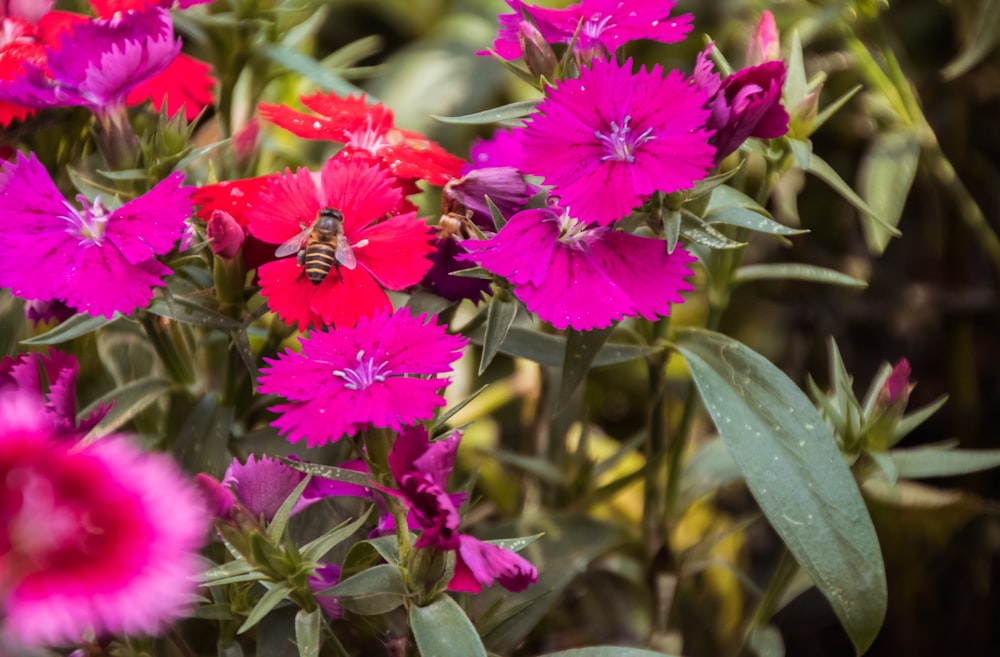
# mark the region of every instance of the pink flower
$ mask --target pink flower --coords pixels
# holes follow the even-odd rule
[[[2,395],[0,401],[0,542],[0,654],[29,647],[80,643],[87,634],[154,634],[182,615],[196,587],[194,577],[201,567],[197,553],[206,535],[205,511],[194,488],[167,457],[143,452],[116,435],[85,446],[70,445],[56,434],[49,415],[28,396]]]
[[[210,241],[210,247],[213,253],[225,259],[232,259],[238,254],[245,238],[244,230],[237,221],[225,210],[214,210],[211,215],[206,225],[206,236]]]
[[[466,343],[464,337],[447,335],[445,327],[403,309],[390,314],[377,314],[370,319],[362,318],[355,327],[341,328],[335,331],[314,331],[302,343],[301,352],[284,352],[275,360],[265,359],[269,366],[262,369],[259,392],[284,396],[289,402],[270,408],[280,416],[271,423],[293,442],[305,439],[309,446],[327,444],[370,426],[395,429],[433,417],[434,409],[446,403],[439,393],[447,384],[447,380],[432,377],[449,371]]]
[[[115,312],[128,313],[147,304],[171,270],[156,259],[171,251],[182,236],[191,208],[188,200],[190,188],[181,187],[182,173],[176,171],[147,193],[110,212],[97,200],[90,206],[81,195],[82,210],[78,210],[64,198],[35,156],[19,154],[16,163],[0,162],[0,286],[10,288],[15,296],[28,299],[61,300],[78,312],[111,318]]]
[[[9,394],[16,392],[30,396],[49,413],[55,432],[66,437],[82,436],[100,421],[111,408],[110,404],[103,406],[92,412],[86,420],[77,424],[76,383],[78,364],[75,356],[50,349],[46,355],[34,352],[22,354],[16,357],[5,357],[0,363],[0,394]]]
[[[462,170],[463,175],[475,169],[501,167],[518,167],[521,162],[521,149],[519,141],[509,129],[499,129],[488,139],[476,138],[470,147],[470,161]]]
[[[515,295],[541,319],[560,329],[571,327],[578,330],[602,328],[626,316],[641,316],[652,320],[669,314],[671,304],[683,302],[680,292],[693,288],[685,279],[693,274],[687,265],[696,259],[681,247],[668,254],[663,240],[641,237],[603,227],[590,227],[572,218],[566,210],[560,215],[551,209],[532,209],[515,214],[497,235],[487,240],[468,240],[462,243],[471,252],[466,258],[512,283]]]
[[[633,73],[631,59],[620,67],[614,62],[594,61],[592,67],[583,69],[579,78],[560,81],[522,128],[515,131],[523,149],[521,171],[542,176],[545,183],[553,186],[551,194],[561,199],[561,205],[571,207],[576,215],[605,226],[623,217],[657,191],[668,193],[692,187],[711,168],[714,149],[707,143],[710,135],[704,128],[707,117],[705,93],[692,86],[678,71],[671,71],[665,79],[659,66]]]
[[[493,48],[504,60],[513,60],[522,56],[518,33],[523,11],[533,20],[540,33],[548,42],[569,44],[576,34],[575,52],[606,56],[612,54],[620,47],[633,40],[646,39],[666,43],[680,42],[692,28],[692,16],[688,14],[672,18],[668,15],[676,3],[672,0],[653,2],[646,0],[585,0],[562,9],[549,9],[525,4],[520,0],[505,0],[515,13],[499,15],[500,29]]]
[[[384,289],[402,290],[419,282],[432,264],[425,256],[432,251],[430,227],[415,217],[415,213],[394,214],[402,196],[388,172],[377,164],[336,157],[324,164],[319,187],[306,169],[267,180],[268,188],[247,212],[250,233],[261,240],[276,245],[284,245],[310,227],[324,208],[334,209],[341,215],[343,234],[356,260],[355,266],[344,266],[338,261],[332,265],[328,274],[317,284],[310,279],[295,254],[261,265],[258,270],[263,296],[267,298],[269,307],[288,323],[296,324],[300,330],[319,325],[352,326],[361,318],[388,311],[391,305]]]
[[[769,61],[742,69],[723,79],[714,71],[709,56],[710,46],[698,56],[693,77],[696,86],[705,91],[709,97],[706,107],[711,111],[707,126],[715,131],[712,141],[716,148],[715,160],[716,164],[736,150],[750,137],[765,138],[774,138],[782,136],[788,132],[789,115],[781,104],[781,95],[786,73],[785,64],[781,61]]]
[[[414,547],[456,551],[456,571],[448,588],[455,591],[479,592],[483,586],[490,586],[496,581],[511,591],[521,591],[537,580],[537,571],[528,561],[511,551],[458,532],[460,521],[458,507],[464,500],[464,495],[447,494],[446,489],[461,437],[457,431],[446,438],[431,442],[427,430],[420,426],[405,429],[398,435],[389,455],[390,470],[399,487],[397,492],[407,503],[414,518],[423,532]]]
[[[910,382],[911,368],[907,359],[903,358],[893,367],[888,377],[880,390],[878,400],[882,406],[887,407],[893,405],[898,399],[902,399],[901,406],[905,407],[910,391],[912,387]]]
[[[750,38],[745,62],[747,66],[755,66],[766,62],[780,59],[780,44],[778,31],[773,14],[769,11],[765,10],[762,14]]]

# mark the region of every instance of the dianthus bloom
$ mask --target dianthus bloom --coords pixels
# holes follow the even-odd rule
[[[776,138],[788,133],[789,115],[781,104],[781,96],[786,74],[785,63],[779,60],[769,61],[739,70],[723,79],[715,72],[709,56],[712,45],[697,56],[693,79],[696,85],[708,94],[707,107],[711,112],[707,122],[708,127],[716,131],[711,142],[716,148],[715,161],[719,162],[737,149],[749,137],[766,138]]]
[[[138,85],[163,71],[179,54],[182,42],[174,37],[172,21],[167,10],[154,7],[146,10],[119,14],[112,18],[81,21],[58,37],[58,45],[46,49],[44,66],[28,60],[22,64],[22,73],[12,81],[0,84],[0,98],[22,106],[37,109],[66,106],[85,106],[99,116],[113,116],[123,109],[129,92]]]
[[[367,105],[364,96],[341,98],[334,93],[327,94],[317,93],[311,96],[304,96],[299,100],[315,114],[299,112],[282,105],[260,105],[260,116],[302,138],[328,140],[343,143],[344,147],[337,157],[377,162],[388,168],[393,175],[405,181],[424,180],[434,185],[441,185],[458,176],[464,162],[421,134],[394,127],[393,113],[382,104]],[[417,188],[407,189],[407,193],[418,192]]]
[[[31,397],[49,413],[49,418],[57,435],[78,436],[87,432],[101,420],[111,408],[110,404],[96,409],[83,421],[77,423],[76,384],[78,365],[75,356],[51,349],[45,354],[34,352],[4,358],[0,363],[0,394],[10,394],[14,392]]]
[[[609,326],[612,322],[628,316],[642,316],[651,320],[670,314],[670,304],[683,302],[680,292],[693,288],[685,279],[693,274],[687,265],[696,259],[681,247],[668,254],[663,240],[642,237],[602,227],[592,227],[580,222],[564,210],[561,214],[549,208],[527,210],[514,215],[497,235],[488,240],[468,240],[462,243],[471,253],[465,257],[513,284],[515,295],[541,319],[560,329],[590,330]]]
[[[268,189],[248,213],[250,233],[265,242],[281,246],[311,226],[322,208],[337,209],[343,216],[343,233],[357,260],[353,269],[336,262],[320,284],[312,283],[294,255],[261,265],[258,271],[263,296],[267,298],[269,307],[287,322],[296,324],[300,330],[317,325],[353,326],[361,318],[389,310],[391,305],[384,289],[401,290],[419,282],[432,264],[425,256],[432,251],[430,227],[410,213],[387,217],[399,204],[401,193],[385,170],[373,164],[334,157],[323,166],[319,188],[310,172],[304,169],[270,180]]]
[[[90,206],[82,196],[78,198],[84,209],[78,210],[65,199],[35,156],[19,154],[16,163],[0,162],[0,286],[10,288],[15,296],[28,299],[61,300],[76,311],[111,318],[116,311],[127,314],[149,302],[153,295],[153,288],[165,285],[163,279],[172,271],[155,258],[174,248],[183,233],[190,211],[189,188],[180,187],[183,173],[173,173],[147,193],[110,212],[98,199]]]
[[[676,17],[668,16],[676,3],[672,0],[653,2],[646,0],[585,0],[562,9],[551,9],[528,5],[519,0],[505,0],[515,13],[499,15],[500,30],[493,50],[505,60],[513,60],[523,56],[517,33],[524,14],[528,15],[547,42],[569,44],[576,37],[575,51],[606,56],[615,52],[621,46],[636,39],[647,39],[664,43],[681,42],[692,28],[692,17],[689,13]]]
[[[713,163],[714,148],[707,143],[711,133],[705,130],[707,96],[675,70],[664,77],[659,66],[633,73],[631,59],[620,67],[614,62],[596,60],[590,68],[583,69],[579,78],[560,81],[522,128],[515,130],[522,147],[522,172],[542,176],[554,196],[580,216],[607,225],[623,217],[657,191],[667,193],[690,188],[704,176]]]
[[[9,394],[0,396],[0,591],[0,653],[7,654],[31,647],[78,644],[88,636],[110,634],[154,634],[181,615],[194,592],[200,563],[197,553],[207,533],[205,511],[194,488],[168,457],[143,452],[116,435],[85,446],[73,445],[56,434],[49,414],[28,396]]]
[[[413,317],[406,308],[390,314],[378,314],[370,319],[362,319],[355,327],[326,332],[315,331],[302,341],[301,352],[285,352],[262,369],[259,385],[259,392],[283,396],[288,402],[270,408],[280,416],[272,423],[293,442],[305,439],[309,447],[329,443],[368,427],[397,429],[417,421],[431,419],[436,408],[446,403],[439,393],[447,384],[447,379],[431,378],[451,370],[451,363],[459,357],[467,341],[462,337],[448,335],[444,327],[422,316]]]
[[[491,586],[495,581],[513,592],[524,590],[529,584],[537,581],[537,571],[528,561],[511,551],[458,532],[461,519],[457,508],[464,500],[464,496],[449,495],[446,490],[460,440],[458,431],[443,439],[431,442],[427,432],[422,426],[406,427],[397,437],[389,454],[390,470],[399,487],[398,491],[389,491],[404,498],[422,532],[414,547],[456,551],[455,573],[448,588],[455,591],[479,592],[483,586]]]

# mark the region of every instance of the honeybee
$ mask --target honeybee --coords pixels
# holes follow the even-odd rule
[[[343,215],[339,210],[325,206],[319,211],[315,220],[298,234],[279,246],[275,253],[276,257],[284,257],[297,252],[298,265],[304,268],[305,275],[315,285],[320,284],[335,266],[353,270],[357,265],[356,257],[343,231]]]

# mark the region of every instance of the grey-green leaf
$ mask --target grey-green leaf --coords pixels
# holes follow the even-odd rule
[[[474,626],[459,605],[450,596],[442,595],[425,607],[412,606],[409,615],[410,626],[421,657],[487,657],[485,648]]]
[[[681,235],[692,241],[710,248],[719,250],[741,248],[747,244],[732,239],[720,232],[686,209],[681,209]]]
[[[576,390],[584,380],[595,359],[614,329],[613,325],[605,328],[586,331],[568,330],[559,394],[556,406],[557,411],[564,408]]]
[[[366,473],[339,467],[313,463],[307,463],[293,460],[283,459],[284,464],[297,471],[323,478],[353,484],[364,487],[370,486],[371,482],[369,475]]]
[[[898,476],[902,478],[928,478],[961,475],[985,470],[1000,466],[1000,449],[984,450],[951,450],[924,447],[918,448],[893,450],[888,453],[896,465]]]
[[[722,334],[698,329],[683,329],[676,335],[676,347],[685,359],[704,404],[760,506],[789,549],[829,601],[860,655],[871,645],[885,618],[887,595],[884,566],[878,540],[862,496],[828,426],[803,392],[774,365],[746,346]]]
[[[566,348],[566,338],[559,336],[540,333],[531,329],[514,326],[509,330],[507,338],[500,348],[500,352],[512,356],[524,358],[540,364],[555,367],[562,367]],[[604,345],[593,360],[592,367],[609,366],[648,356],[658,352],[662,348],[642,345],[609,343]],[[468,337],[473,343],[482,344],[484,331],[480,326],[469,333]]]
[[[877,223],[890,235],[899,236],[900,232],[893,226],[889,224],[854,191],[831,166],[814,153],[811,153],[808,170],[823,181],[858,210],[870,221]]]
[[[982,0],[977,18],[974,23],[976,27],[971,40],[961,53],[942,70],[942,74],[945,80],[952,80],[970,70],[985,58],[1000,42],[1000,0]]]
[[[322,624],[322,611],[319,607],[310,612],[306,612],[304,608],[298,611],[295,618],[295,628],[296,642],[300,657],[318,657],[320,649]]]
[[[479,366],[479,376],[483,374],[499,351],[517,314],[518,304],[515,300],[504,295],[496,295],[490,300],[487,311],[487,315],[481,360]]]
[[[901,130],[878,134],[871,142],[858,170],[858,189],[861,196],[878,216],[892,227],[897,227],[916,174],[921,150],[918,137],[913,130]],[[864,222],[863,227],[866,242],[871,253],[880,255],[885,249],[892,235],[879,223]]]
[[[164,379],[153,377],[148,377],[131,382],[104,395],[97,399],[80,412],[80,417],[85,417],[102,405],[112,403],[111,409],[101,420],[83,439],[84,444],[91,442],[112,432],[128,422],[170,390],[171,386],[170,382]]]
[[[796,235],[808,233],[808,230],[789,227],[755,211],[743,207],[727,206],[706,213],[704,220],[710,224],[724,224],[744,227],[757,232],[779,235]]]
[[[767,264],[741,266],[734,274],[733,279],[734,283],[743,283],[756,280],[794,280],[859,288],[864,288],[868,285],[866,281],[857,279],[837,271],[812,265],[795,263],[775,263]]]
[[[463,116],[447,117],[433,115],[433,118],[440,122],[449,124],[470,125],[492,124],[500,121],[514,119],[526,116],[532,113],[538,102],[536,99],[527,101],[520,101],[499,107]]]
[[[67,319],[54,328],[38,336],[24,340],[21,344],[32,345],[50,345],[59,344],[94,331],[118,319],[121,315],[116,311],[111,319],[100,316],[93,316],[83,313],[75,315]]]
[[[236,632],[239,634],[245,632],[253,627],[265,616],[286,598],[292,589],[289,585],[282,583],[275,585],[264,594],[255,606],[245,621]]]
[[[333,528],[321,536],[300,547],[303,558],[312,561],[317,561],[330,550],[359,529],[367,519],[371,512],[373,507],[369,507],[358,519],[349,524],[343,523]]]

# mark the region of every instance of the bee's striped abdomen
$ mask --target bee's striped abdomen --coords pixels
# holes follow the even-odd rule
[[[335,264],[335,250],[333,245],[323,242],[317,242],[313,241],[306,247],[304,264],[307,278],[315,285],[320,284],[327,276]]]

